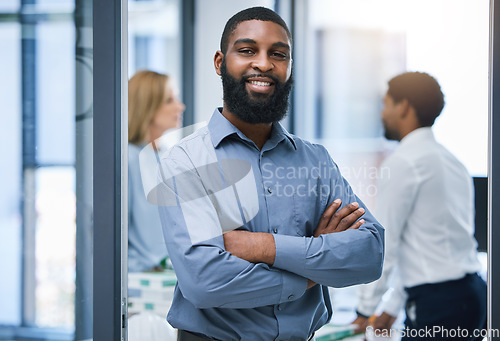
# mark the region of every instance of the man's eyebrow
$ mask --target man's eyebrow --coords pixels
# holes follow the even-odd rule
[[[250,38],[243,38],[236,40],[233,45],[242,44],[256,44],[258,43],[254,40]],[[281,42],[277,42],[272,44],[273,47],[281,47],[290,50],[290,46],[288,44]]]
[[[241,38],[243,39],[239,39],[235,41],[233,45],[242,44],[246,43],[247,44],[256,44],[258,43],[254,40],[249,38]]]
[[[290,46],[288,44],[281,42],[275,42],[277,43],[273,43],[272,46],[275,47],[282,47],[287,49],[290,50]]]

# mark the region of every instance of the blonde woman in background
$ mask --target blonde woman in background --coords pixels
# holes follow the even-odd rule
[[[175,96],[170,78],[166,75],[151,71],[139,71],[129,80],[128,89],[129,140],[128,159],[129,194],[128,265],[128,271],[133,272],[154,270],[167,254],[157,207],[147,202],[142,185],[139,162],[139,153],[143,147],[161,136],[166,130],[180,127],[182,122],[182,114],[185,108],[184,104]]]

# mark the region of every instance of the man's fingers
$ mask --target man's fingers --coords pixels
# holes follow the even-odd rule
[[[330,222],[331,218],[336,211],[337,211],[341,204],[341,200],[339,199],[335,199],[337,200],[333,201],[323,214],[320,219],[320,221],[317,227],[317,230],[321,230],[325,228],[328,224]]]
[[[342,231],[347,229],[355,223],[365,212],[364,208],[359,208],[348,215],[341,220],[337,226],[336,231]]]
[[[340,209],[341,203],[342,203],[340,199],[336,199],[324,212],[313,235],[315,238],[322,234],[344,231],[348,229],[357,229],[366,222],[363,220],[359,220],[361,216],[365,213],[365,209],[358,206],[360,205],[356,202],[351,203]]]
[[[357,202],[353,202],[338,210],[334,213],[329,222],[327,228],[331,229],[336,230],[339,225],[342,221],[344,219],[354,212],[359,208],[359,204]],[[346,228],[350,226],[357,218],[353,220],[352,220],[350,224],[344,227]]]
[[[359,220],[349,227],[348,229],[359,229],[359,227],[361,227],[365,222],[365,220],[363,219],[361,219]]]
[[[339,222],[357,209],[358,209],[359,205],[357,202],[353,202],[353,203],[347,205],[341,209],[335,212],[333,216],[332,215],[332,220],[337,220],[337,222]]]

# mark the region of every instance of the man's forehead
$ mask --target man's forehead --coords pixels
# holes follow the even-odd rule
[[[253,19],[254,20],[249,20],[240,22],[231,33],[229,37],[229,44],[232,45],[238,40],[250,38],[251,39],[255,36],[264,33],[266,37],[273,37],[277,40],[275,41],[285,43],[291,47],[291,42],[289,37],[285,29],[279,24],[272,21],[265,21]]]

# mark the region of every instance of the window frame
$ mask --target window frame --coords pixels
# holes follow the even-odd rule
[[[94,176],[93,189],[94,224],[93,271],[93,340],[127,340],[126,326],[127,316],[127,195],[128,171],[127,164],[127,142],[128,138],[127,101],[128,68],[127,57],[127,0],[115,0],[105,1],[93,0],[93,67],[94,71],[93,86],[94,117],[93,124],[93,172]]]

